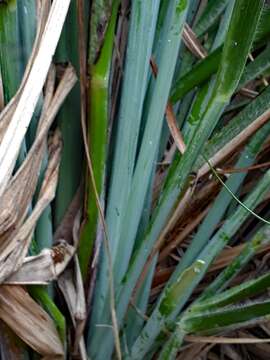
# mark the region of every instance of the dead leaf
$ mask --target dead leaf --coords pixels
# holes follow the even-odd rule
[[[57,356],[60,360],[64,358],[64,350],[58,334],[53,322],[46,312],[36,303],[22,287],[18,286],[2,285],[0,288],[0,317],[21,339],[36,351],[42,355],[52,359]]]

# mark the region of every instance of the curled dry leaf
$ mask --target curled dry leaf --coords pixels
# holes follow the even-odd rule
[[[63,294],[69,310],[75,331],[75,339],[74,350],[76,353],[78,349],[82,359],[86,360],[87,356],[83,335],[86,317],[86,306],[84,290],[82,278],[78,259],[76,255],[75,256],[74,261],[70,267],[64,272],[61,275],[58,279],[58,284]],[[81,211],[78,211],[74,221],[73,230],[73,237],[74,247],[77,248],[79,239],[80,222],[81,216]]]
[[[21,339],[39,353],[49,359],[64,358],[64,352],[63,347],[56,330],[54,324],[48,315],[29,295],[21,286],[2,285],[0,288],[0,317]]]
[[[63,271],[66,267],[70,260],[74,256],[75,248],[71,246],[62,240],[61,243],[55,246],[51,249],[46,249],[42,250],[40,254],[36,256],[31,256],[24,258],[23,263],[19,270],[14,273],[5,280],[5,284],[18,284],[27,285],[25,284],[34,285],[40,285],[45,284],[58,278],[58,277]]]
[[[83,360],[87,359],[86,350],[84,340],[82,336],[85,324],[86,316],[86,307],[84,291],[78,260],[76,255],[75,257],[73,266],[62,273],[58,280],[58,284],[63,294],[69,310],[75,331],[75,339],[74,350],[76,353],[78,349]]]

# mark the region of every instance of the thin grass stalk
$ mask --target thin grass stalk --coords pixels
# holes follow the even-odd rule
[[[46,290],[43,286],[32,286],[30,287],[29,288],[29,292],[32,297],[43,306],[44,309],[46,310],[53,320],[58,331],[60,338],[64,345],[65,343],[66,345],[66,320],[64,316],[56,305],[51,298]]]
[[[89,96],[90,94],[89,105],[89,145],[97,189],[100,197],[103,198],[104,194],[104,190],[105,164],[107,156],[107,151],[109,119],[109,87],[110,73],[113,51],[114,37],[119,0],[113,2],[112,12],[105,35],[103,45],[100,51],[100,55],[94,64],[89,63],[89,72],[91,75]],[[79,251],[79,260],[83,278],[86,279],[89,267],[89,263],[93,249],[93,246],[96,235],[98,219],[98,210],[90,181],[87,179],[87,202],[86,217],[81,236]],[[101,199],[102,204],[105,201]],[[89,54],[89,59],[92,57]]]
[[[126,348],[130,349],[133,343],[139,334],[143,327],[144,319],[138,314],[145,314],[147,310],[148,301],[150,295],[152,282],[156,265],[158,260],[156,255],[152,261],[149,267],[149,269],[144,281],[135,289],[133,294],[132,301],[133,306],[128,309],[126,316],[126,323],[123,327],[125,335],[124,336],[124,340],[126,343]],[[136,243],[135,242],[135,247],[139,246],[143,234],[149,223],[150,218],[151,214],[152,204],[152,194],[151,189],[153,188],[155,171],[153,171],[152,179],[150,184],[147,198],[145,202],[145,207],[142,215]]]
[[[211,52],[215,51],[219,46],[223,43],[227,33],[231,17],[234,6],[235,0],[230,0],[228,4],[225,9],[224,13],[220,21],[219,27],[215,36],[215,39],[213,43],[211,48]]]

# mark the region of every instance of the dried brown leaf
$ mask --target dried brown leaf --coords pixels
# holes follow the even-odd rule
[[[63,272],[69,262],[74,255],[76,249],[62,240],[61,243],[55,246],[51,249],[46,249],[42,250],[40,254],[33,256],[25,257],[21,266],[19,269],[5,280],[5,284],[35,285],[39,285],[46,284],[52,281],[57,279],[59,275]]]
[[[58,285],[62,292],[68,307],[75,330],[75,343],[74,348],[75,352],[80,351],[81,359],[86,360],[87,356],[83,335],[87,313],[85,297],[83,283],[79,263],[77,256],[75,256],[73,264],[66,271],[62,273],[58,280]],[[76,215],[73,227],[73,236],[74,246],[78,247],[80,225],[81,213],[80,211]]]
[[[7,360],[14,359],[23,360],[24,358],[25,353],[26,349],[26,346],[3,321],[0,320],[0,354],[1,360]]]
[[[63,346],[53,322],[46,312],[35,302],[23,288],[19,286],[1,285],[0,288],[0,317],[21,339],[36,351],[42,355],[52,359],[59,357],[59,359],[63,358],[64,353]]]

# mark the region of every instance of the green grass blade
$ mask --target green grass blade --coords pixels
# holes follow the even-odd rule
[[[250,214],[246,209],[239,205],[237,209],[233,215],[227,220],[217,233],[216,233],[198,256],[198,258],[204,262],[206,267],[207,267],[224,247]],[[265,191],[268,185],[270,175],[270,171],[268,171],[261,180],[253,191],[248,196],[244,203],[247,208],[254,209],[262,200],[266,194]],[[173,277],[175,279],[178,272],[177,268]],[[199,277],[203,276],[199,273]]]
[[[270,87],[267,87],[265,91],[250,103],[237,115],[226,125],[219,131],[216,132],[206,144],[203,152],[205,156],[209,159],[235,137],[266,111],[267,111],[270,98]],[[196,162],[194,166],[193,170],[196,171],[205,163],[204,157],[199,157]]]
[[[204,313],[197,314],[193,316],[189,316],[185,318],[181,324],[181,326],[186,333],[204,333],[211,334],[231,329],[235,329],[244,326],[255,324],[256,322],[264,320],[264,321],[268,320],[270,311],[270,301],[266,301],[262,302],[247,304],[237,307],[229,307],[228,309],[224,309],[203,314]]]
[[[193,103],[189,114],[185,122],[182,132],[184,139],[186,145],[189,144],[196,130],[199,121],[202,115],[205,110],[211,95],[215,81],[214,75],[210,80],[202,85],[199,89],[195,99]],[[233,8],[234,2],[232,0],[227,8],[226,13],[223,20],[221,21],[212,46],[211,51],[212,51],[219,47],[224,41],[229,25]]]
[[[218,70],[221,54],[221,48],[217,48],[217,49],[207,56],[206,60],[202,60],[197,64],[188,72],[179,78],[176,82],[172,90],[170,100],[174,104],[178,101],[191,90],[195,87],[201,84],[209,78],[213,74]]]
[[[258,28],[256,32],[255,39],[255,41],[259,44],[257,45],[261,45],[266,41],[267,43],[269,39],[270,25],[270,9],[268,1],[265,1],[265,5],[263,10]]]
[[[146,314],[147,307],[150,293],[151,289],[152,281],[157,261],[157,257],[155,257],[152,262],[145,280],[137,292],[137,298],[135,303],[137,310],[133,308],[128,309],[128,312],[126,317],[127,321],[126,326],[123,326],[128,348],[129,350],[132,346],[132,345],[136,339],[139,335],[143,327],[145,321],[143,317],[139,315],[137,311],[139,310],[142,314]]]
[[[215,39],[211,48],[211,52],[212,52],[222,45],[226,36],[228,29],[232,13],[234,6],[235,0],[230,0],[225,10],[224,14],[221,19],[218,30],[215,36]]]
[[[207,32],[212,25],[216,23],[221,15],[224,11],[228,5],[230,3],[235,1],[233,0],[210,0],[204,10],[202,14],[196,24],[195,23],[194,31],[198,37],[202,36],[205,32]]]
[[[194,312],[198,312],[211,311],[217,308],[224,307],[240,301],[245,300],[250,297],[252,297],[261,293],[270,287],[270,274],[268,273],[261,276],[256,279],[250,280],[243,283],[219,294],[211,297],[205,301],[201,301],[196,305],[191,307],[190,311]],[[268,230],[265,234],[269,239],[269,226]]]
[[[189,71],[179,77],[174,86],[171,93],[171,102],[175,103],[178,101],[186,94],[195,87],[200,85],[207,80],[217,71],[221,59],[222,47],[217,47],[214,51],[210,53],[207,57],[199,62]],[[248,82],[253,79],[264,71],[269,68],[269,57],[267,49],[262,52],[255,61],[247,65],[247,70],[243,74],[243,78],[239,83],[238,89],[244,86]],[[257,29],[263,29],[263,31],[258,30],[257,38],[260,40],[264,33],[269,33],[270,29],[266,28],[264,24],[269,20],[268,15],[269,11],[265,12],[264,10],[263,14],[267,14],[261,16],[260,22]],[[267,21],[264,19],[268,19]]]
[[[256,324],[256,323],[269,320],[270,302],[266,301],[265,302],[255,303],[237,307],[222,310],[215,312],[211,312],[188,317],[177,324],[177,331],[175,331],[174,336],[169,339],[163,348],[159,358],[161,360],[174,359],[183,341],[185,335],[189,333],[215,334],[223,331],[234,330],[239,328]]]
[[[252,80],[262,75],[264,72],[269,70],[270,66],[270,46],[268,45],[265,50],[260,53],[256,58],[255,60],[249,63],[246,67],[242,77],[239,83],[238,89],[242,88],[243,87]]]
[[[59,335],[63,343],[65,343],[66,339],[66,322],[65,318],[53,301],[48,294],[47,290],[44,287],[40,286],[29,286],[29,292],[33,298],[37,301],[41,303],[44,308],[49,314],[52,318],[54,322],[59,333]]]
[[[174,169],[177,174],[177,179],[172,180],[168,186],[168,193],[166,190],[166,194],[170,198],[165,200],[169,201],[169,200],[174,202],[177,197],[179,193],[179,183],[183,186],[184,181],[182,179],[183,170],[188,173],[188,171],[186,171],[185,166],[191,167],[192,165],[190,163],[190,159],[185,160],[187,161],[180,161],[181,166],[181,170],[178,165],[177,171]],[[151,248],[152,241],[155,239],[158,234],[157,225],[162,226],[162,222],[160,222],[161,218],[164,217],[164,212],[169,210],[168,209],[166,205],[166,211],[164,208],[164,204],[162,204],[162,200],[161,199],[161,203],[158,208],[158,216],[156,213],[154,216],[153,222],[154,220],[156,226],[154,227],[152,223],[152,229],[148,232],[147,237],[144,243],[144,246],[143,253],[146,253],[148,248]],[[238,55],[234,57],[237,58],[242,55],[242,60],[241,64],[236,61],[239,66],[239,75],[241,75],[241,71],[243,71],[243,68],[247,54],[250,45],[251,39],[249,41],[249,45],[246,50],[246,55],[244,56],[243,57],[243,52],[241,48],[240,53],[237,51]],[[141,264],[143,263],[145,256],[145,255],[141,256],[143,252],[135,254],[136,258],[136,260],[139,262],[135,265],[135,261],[130,266],[138,269],[135,271],[138,271],[139,266],[137,267],[136,265]],[[219,83],[218,85],[219,91],[222,91],[220,87],[225,85],[225,89],[227,92],[228,83],[225,84],[225,81],[223,81],[224,73],[224,68],[221,69],[221,74],[218,79]],[[232,42],[234,45],[235,41],[234,42],[230,37],[232,36],[231,33],[227,41],[229,49],[227,48],[226,53],[230,49],[234,52],[238,50],[237,47],[231,48],[231,46]],[[207,116],[211,117],[213,111],[217,111],[216,107],[210,105],[207,111]],[[196,146],[198,152],[200,149],[200,142],[195,141],[201,134],[199,130],[196,137],[194,137],[194,141],[197,145]],[[218,94],[218,99],[217,103],[219,104],[219,109],[224,106],[220,106],[223,102],[224,101],[220,101],[220,97]],[[233,80],[234,86],[237,86],[237,83],[235,77]],[[235,66],[231,62],[231,66],[236,70]],[[176,194],[172,191],[173,190],[175,185]],[[148,242],[150,239],[150,234],[151,236],[151,242],[149,245]],[[207,124],[208,128],[213,126]],[[256,20],[253,26],[257,27],[256,26]],[[163,192],[163,197],[165,196],[165,192]],[[185,152],[190,155],[189,151]],[[184,160],[185,156],[184,155],[182,160]],[[239,37],[239,34],[235,35]],[[226,54],[225,59],[228,55]],[[235,26],[235,31],[237,31]],[[129,285],[130,283],[132,281],[129,281]],[[233,73],[236,74],[236,71]],[[242,16],[242,20],[243,22],[243,18]],[[134,274],[135,276],[135,272],[134,270]],[[178,186],[176,186],[177,183]],[[129,276],[126,277],[129,278]],[[252,11],[253,13],[253,8]],[[233,90],[232,88],[231,91]],[[213,104],[213,99],[212,102]]]
[[[202,295],[198,300],[199,301],[204,300],[210,297],[223,290],[228,284],[241,270],[256,253],[261,247],[268,244],[270,240],[270,238],[268,235],[269,230],[269,226],[265,225],[264,227],[259,230],[245,246],[239,256],[234,259],[230,265],[225,268],[223,272],[221,272],[219,276],[210,284]]]
[[[91,76],[90,85],[90,90],[89,135],[89,145],[97,189],[100,196],[103,190],[105,171],[105,163],[107,154],[107,150],[109,118],[109,82],[115,31],[119,1],[115,0],[113,4],[111,15],[100,54],[95,64],[89,64]],[[84,279],[86,278],[90,259],[96,234],[98,215],[98,211],[93,190],[88,178],[88,190],[87,201],[86,220],[82,231],[79,249],[79,258],[82,274]]]
[[[225,223],[222,227],[206,246],[189,268],[183,272],[181,269],[181,263],[177,266],[175,271],[166,288],[163,292],[157,306],[152,314],[140,336],[135,343],[136,354],[133,358],[139,358],[137,354],[141,352],[142,347],[149,346],[149,342],[158,334],[167,321],[173,320],[185,304],[192,292],[204,275],[207,269],[211,263],[247,218],[249,214],[245,209],[239,206],[236,212]],[[245,203],[250,208],[254,208],[265,196],[270,179],[270,171],[264,177],[256,189],[250,194]],[[190,274],[188,280],[184,274]]]

